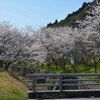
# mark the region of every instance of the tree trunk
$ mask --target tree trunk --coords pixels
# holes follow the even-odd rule
[[[66,70],[64,65],[63,68],[64,73]]]
[[[5,70],[8,71],[9,66],[7,65],[5,65]]]
[[[0,68],[3,68],[3,61],[0,61]]]
[[[8,71],[9,66],[11,63],[10,62],[8,63],[9,62],[5,63],[5,70]]]
[[[47,64],[49,70],[50,67],[50,64]]]
[[[94,64],[95,72],[96,74],[97,72],[97,64]]]
[[[56,64],[56,69],[58,69],[58,67],[56,63],[55,66]]]
[[[74,67],[74,72],[77,73],[77,65],[72,65],[73,69]]]
[[[97,73],[97,64],[95,56],[93,60],[94,60],[94,63],[95,73]]]
[[[83,63],[85,67],[86,63],[83,59]]]

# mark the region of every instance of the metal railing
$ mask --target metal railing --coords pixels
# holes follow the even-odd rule
[[[26,77],[31,78],[27,80],[24,81],[31,83],[32,83],[32,85],[28,85],[28,87],[32,87],[33,92],[36,92],[36,87],[47,86],[48,87],[52,86],[52,87],[56,86],[59,87],[60,92],[64,91],[63,90],[63,87],[68,86],[83,86],[94,85],[92,86],[96,85],[100,85],[100,83],[93,82],[96,81],[100,81],[99,77],[97,76],[100,76],[100,74],[30,74]],[[93,76],[97,78],[95,79],[90,79],[86,78],[88,76]],[[94,81],[91,83],[82,83],[85,81]],[[79,77],[80,77],[80,79],[76,78]],[[85,78],[82,78],[84,77],[85,75]]]

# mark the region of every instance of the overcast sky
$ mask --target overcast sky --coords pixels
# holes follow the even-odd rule
[[[94,0],[0,0],[0,22],[5,21],[10,21],[10,23],[19,28],[23,28],[26,25],[30,25],[34,27],[34,28],[38,28],[42,26],[46,26],[49,22],[53,22],[52,23],[56,20],[54,19],[58,19],[58,21],[59,21],[65,18],[68,14],[73,12],[74,11],[75,11],[81,7],[84,1],[85,2],[90,2]]]

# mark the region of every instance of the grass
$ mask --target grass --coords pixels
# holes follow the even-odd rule
[[[4,71],[3,72],[0,68],[0,100],[27,100],[28,96],[27,98],[27,92],[28,90],[26,86],[22,83],[11,76],[10,76],[8,72]]]
[[[76,73],[74,71],[74,67],[73,69],[72,65],[66,65],[66,72],[63,72],[63,69],[62,68],[58,66],[58,69],[56,69],[55,65],[50,65],[50,66],[49,70],[48,68],[45,64],[44,66],[41,66],[37,69],[44,70],[58,73],[65,73],[67,74]],[[77,73],[94,73],[95,72],[94,68],[92,64],[86,64],[85,66],[82,64],[81,64],[77,66]],[[83,76],[83,78],[94,79],[100,79],[100,76]],[[100,73],[100,62],[97,67],[97,72]],[[95,81],[96,83],[100,83],[100,81]]]
[[[77,66],[77,73],[94,73],[95,72],[94,68],[92,64],[86,64],[85,66],[82,64],[81,64]],[[62,73],[63,71],[63,69],[62,68],[58,66],[58,69],[56,69],[55,65],[51,64],[49,68],[48,69],[47,65],[45,65],[38,67],[38,69],[43,70],[50,71],[58,73]],[[66,72],[63,73],[76,73],[74,71],[74,67],[73,69],[72,65],[66,65]],[[100,62],[98,65],[97,72],[100,73]]]
[[[27,62],[20,62],[22,63],[12,64],[10,66],[23,67],[24,68],[35,67],[41,64],[39,62],[35,63],[31,64],[33,63]]]

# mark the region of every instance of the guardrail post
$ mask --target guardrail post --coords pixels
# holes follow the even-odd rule
[[[62,75],[60,75],[60,82],[59,87],[61,93],[62,91]]]
[[[36,92],[36,82],[35,77],[34,77],[32,85],[33,85],[33,92]]]

